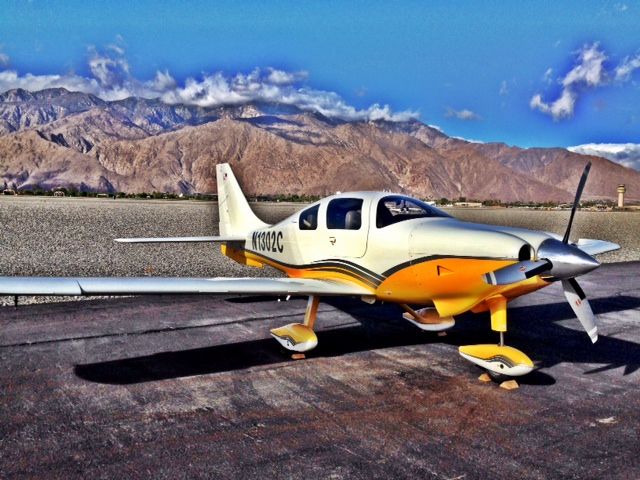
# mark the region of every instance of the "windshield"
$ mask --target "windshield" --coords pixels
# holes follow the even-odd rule
[[[382,228],[402,221],[419,218],[436,217],[449,217],[451,216],[434,207],[426,203],[416,199],[404,196],[396,195],[383,197],[378,203],[377,209],[376,222],[377,228]]]

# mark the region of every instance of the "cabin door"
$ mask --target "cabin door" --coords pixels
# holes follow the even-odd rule
[[[365,255],[367,248],[369,228],[370,210],[371,203],[370,199],[355,196],[353,197],[340,197],[332,199],[322,205],[319,213],[322,220],[319,224],[317,242],[319,249],[318,253],[325,259],[340,258],[359,258]]]

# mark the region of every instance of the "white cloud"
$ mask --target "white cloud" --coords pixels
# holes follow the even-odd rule
[[[0,93],[11,89],[20,88],[32,91],[36,91],[48,88],[62,87],[72,91],[79,91],[87,93],[95,93],[100,90],[99,83],[94,79],[90,79],[73,74],[61,75],[54,74],[50,75],[35,75],[28,73],[22,76],[18,75],[17,71],[9,70],[0,71]]]
[[[366,109],[359,110],[345,102],[337,93],[288,84],[272,83],[273,70],[268,70],[266,74],[257,68],[248,74],[237,74],[230,78],[219,72],[204,76],[200,81],[192,78],[187,79],[184,86],[171,89],[163,93],[160,98],[165,102],[171,104],[183,104],[207,107],[231,104],[243,104],[255,101],[272,102],[295,106],[304,110],[317,112],[326,116],[349,120],[369,120],[406,121],[417,117],[419,113],[410,111],[394,113],[388,105],[375,104]]]
[[[550,84],[552,82],[553,70],[550,66],[545,72],[543,77],[543,81]]]
[[[508,95],[509,93],[508,81],[504,80],[500,83],[499,95],[504,96]]]
[[[124,56],[124,51],[121,47],[111,46],[107,48],[112,52],[101,53],[93,47],[89,48],[90,53],[89,66],[91,72],[94,78],[97,79],[101,86],[108,87],[122,86],[128,79],[130,75],[129,70],[129,65]]]
[[[418,117],[418,113],[413,111],[393,112],[388,105],[374,104],[365,109],[358,109],[348,104],[335,92],[318,90],[297,84],[281,83],[284,72],[278,70],[277,83],[272,83],[274,70],[268,69],[266,74],[257,68],[248,74],[237,74],[230,78],[219,72],[209,75],[204,75],[201,80],[190,78],[186,80],[184,87],[177,87],[162,94],[161,100],[172,105],[177,103],[207,107],[229,104],[243,104],[255,101],[272,102],[295,106],[306,111],[314,111],[326,116],[350,121],[361,120],[369,120],[406,121]]]
[[[577,60],[572,68],[560,81],[562,89],[558,98],[554,101],[544,102],[542,94],[536,93],[530,100],[529,105],[533,109],[549,115],[556,120],[573,117],[575,107],[580,95],[586,90],[613,84],[619,86],[631,80],[633,73],[640,68],[640,53],[633,56],[627,56],[614,68],[607,70],[606,65],[608,58],[604,51],[600,49],[599,43],[584,45],[582,49],[577,52]],[[552,71],[550,67],[544,74],[543,80],[550,83]]]
[[[624,3],[617,3],[613,5],[615,9],[620,12],[624,12],[628,10],[628,5]]]
[[[304,71],[290,72],[285,71],[271,68],[269,68],[267,77],[268,81],[274,84],[279,85],[291,85],[304,80],[308,79],[308,72]]]
[[[541,94],[535,94],[530,101],[530,107],[552,116],[554,120],[572,117],[577,99],[579,90],[585,88],[594,88],[603,85],[607,79],[607,74],[604,65],[607,60],[607,57],[597,42],[590,45],[585,45],[577,54],[577,62],[561,81],[562,89],[560,96],[552,102],[544,102]],[[552,72],[545,72],[545,78]]]
[[[530,106],[532,109],[536,109],[544,113],[549,114],[556,120],[571,117],[573,114],[577,95],[570,89],[565,88],[559,98],[553,102],[549,103],[544,102],[540,94],[534,95],[530,101]]]
[[[589,46],[585,45],[578,53],[578,58],[579,62],[565,77],[562,81],[562,85],[566,88],[575,85],[583,84],[591,87],[598,86],[604,82],[606,76],[603,66],[608,57],[601,51],[597,42]]]
[[[373,104],[367,108],[358,109],[347,103],[341,96],[334,92],[310,88],[305,84],[308,74],[304,71],[289,72],[272,68],[261,69],[257,68],[248,73],[240,73],[230,76],[220,72],[205,74],[199,79],[189,77],[181,87],[168,70],[157,71],[153,79],[144,81],[132,77],[129,64],[124,55],[123,41],[120,37],[115,45],[110,45],[102,51],[90,46],[88,62],[90,77],[81,76],[74,73],[41,75],[27,73],[22,75],[14,70],[0,70],[0,92],[16,88],[34,91],[56,87],[93,94],[105,100],[118,100],[133,96],[148,98],[159,98],[168,104],[181,104],[211,107],[233,104],[243,104],[258,101],[271,102],[295,106],[303,110],[317,112],[329,117],[350,121],[365,120],[407,121],[418,117],[419,113],[415,111],[394,112],[388,105]]]
[[[573,152],[587,155],[591,155],[603,157],[627,167],[640,170],[640,144],[629,143],[621,144],[590,144],[586,144],[566,148]]]
[[[640,68],[640,54],[633,57],[625,57],[622,63],[616,67],[615,72],[615,79],[619,81],[626,81],[630,79],[632,74],[635,70]]]
[[[4,66],[8,65],[9,61],[9,56],[6,54],[2,52],[0,52],[0,66]]]
[[[455,118],[460,120],[467,121],[481,120],[481,116],[474,112],[468,109],[456,110],[448,106],[445,112],[445,117],[450,118]]]
[[[177,84],[176,80],[171,76],[167,70],[163,71],[157,71],[154,79],[148,82],[145,82],[148,88],[160,92],[176,88]]]

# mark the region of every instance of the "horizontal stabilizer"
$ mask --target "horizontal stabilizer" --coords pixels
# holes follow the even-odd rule
[[[349,283],[327,280],[288,278],[225,278],[140,277],[0,277],[0,295],[20,296],[25,295],[57,295],[80,296],[107,295],[208,294],[237,294],[260,295],[317,295],[330,296],[371,295],[368,289]]]
[[[594,255],[616,250],[620,249],[620,245],[615,243],[601,240],[593,239],[579,239],[576,245],[579,249],[586,253],[590,255]]]
[[[144,237],[138,238],[118,238],[113,241],[120,243],[178,243],[201,242],[216,242],[239,241],[244,241],[245,237],[235,236],[208,236],[206,237],[167,237],[145,238]]]

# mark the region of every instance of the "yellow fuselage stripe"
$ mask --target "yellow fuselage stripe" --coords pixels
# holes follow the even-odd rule
[[[288,266],[270,258],[244,250],[244,255],[248,258],[266,264],[283,272],[293,278],[302,278],[327,279],[355,283],[370,290],[372,294],[375,292],[375,286],[371,282],[352,271],[345,268],[335,267],[312,267],[304,268]]]
[[[476,311],[486,310],[484,300],[499,293],[509,300],[547,286],[548,282],[536,277],[514,284],[503,286],[488,285],[482,277],[486,273],[517,262],[514,260],[459,258],[439,258],[425,261],[405,267],[391,274],[377,286],[371,281],[355,271],[342,266],[311,266],[305,267],[286,265],[274,259],[247,250],[235,251],[255,262],[268,265],[294,278],[326,279],[354,283],[367,289],[380,300],[397,303],[434,304],[441,315],[456,315],[472,309]]]

